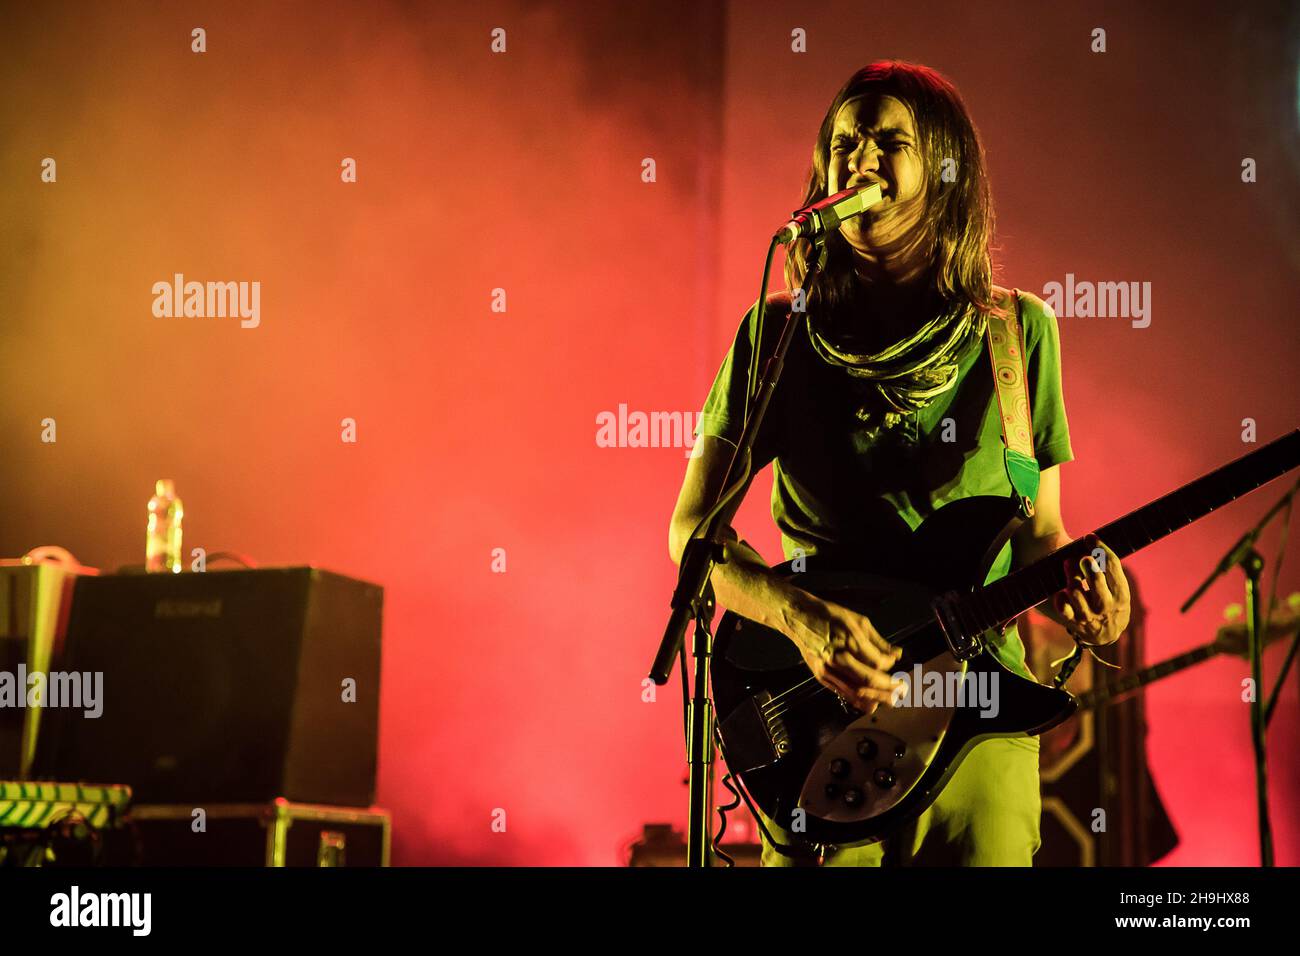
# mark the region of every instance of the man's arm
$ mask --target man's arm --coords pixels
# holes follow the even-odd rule
[[[724,512],[724,562],[715,566],[711,578],[717,602],[737,614],[778,631],[794,643],[817,680],[870,714],[880,703],[892,703],[898,686],[888,671],[901,654],[884,639],[865,616],[811,594],[776,574],[753,548],[741,540],[730,524],[738,505],[733,503]],[[730,444],[713,436],[702,435],[696,440],[700,453],[690,460],[669,529],[669,553],[675,563],[680,564],[686,544],[700,520],[716,500],[734,451]]]
[[[742,494],[724,511],[723,526],[725,562],[715,566],[711,580],[718,603],[744,617],[789,635],[801,613],[810,610],[817,599],[777,575],[751,546],[740,540],[731,523]],[[680,564],[686,544],[701,518],[716,500],[734,451],[731,445],[715,436],[698,436],[699,454],[691,458],[670,525],[669,551],[674,563]]]
[[[1130,615],[1130,594],[1125,574],[1118,557],[1102,542],[1097,543],[1106,551],[1105,572],[1095,569],[1084,577],[1078,569],[1067,569],[1070,585],[1036,609],[1062,626],[1072,635],[1094,644],[1108,644],[1117,639],[1128,626]],[[1035,504],[1035,514],[1018,529],[1012,540],[1013,568],[1023,567],[1067,545],[1073,540],[1064,528],[1060,508],[1060,467],[1054,466],[1041,471],[1039,491]]]

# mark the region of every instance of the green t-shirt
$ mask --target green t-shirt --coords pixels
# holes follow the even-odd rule
[[[879,406],[872,386],[823,361],[813,350],[802,325],[796,334],[754,450],[754,473],[773,463],[772,512],[787,560],[801,552],[855,564],[855,555],[882,555],[946,502],[981,494],[1009,498],[1012,489],[1005,468],[998,406],[986,343],[983,339],[961,359],[956,385],[891,429],[880,428],[878,418],[862,419],[857,412]],[[1062,394],[1057,321],[1049,307],[1036,295],[1020,291],[1021,319],[1024,329],[1035,456],[1042,470],[1073,459]],[[697,432],[737,443],[743,424],[748,367],[755,333],[756,308],[750,307],[702,409]],[[774,349],[789,308],[789,292],[769,296],[761,358],[765,362]],[[1025,677],[1024,650],[1013,627],[993,647],[1002,663]],[[1012,555],[1008,544],[995,561],[988,580],[1000,578],[1010,570]]]

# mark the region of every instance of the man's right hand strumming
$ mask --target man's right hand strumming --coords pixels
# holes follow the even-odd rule
[[[785,625],[780,629],[798,648],[805,663],[819,682],[839,695],[851,705],[870,716],[880,704],[892,705],[897,695],[906,685],[892,676],[892,669],[901,657],[901,649],[887,642],[866,616],[835,603],[818,598],[806,592],[799,592],[790,602],[783,617]]]

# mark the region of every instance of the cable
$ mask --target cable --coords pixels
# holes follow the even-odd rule
[[[683,715],[683,723],[684,741],[688,755],[690,746],[689,725],[689,704],[690,696],[686,649],[686,642],[684,638],[679,651],[680,672],[682,685]]]
[[[761,833],[768,845],[784,856],[795,858],[810,851],[820,855],[821,844],[810,844],[807,848],[779,842],[770,833],[759,810],[755,806],[743,783],[739,777],[735,777],[736,784]],[[738,791],[729,784],[733,776],[730,772],[724,779],[724,785],[734,793]]]
[[[51,817],[42,830],[42,836],[38,841],[42,857],[58,860],[53,853],[56,839],[75,844],[84,843],[89,845],[91,856],[90,866],[102,865],[103,845],[102,838],[98,830],[83,813],[74,807],[69,808]]]
[[[758,379],[758,366],[762,345],[766,298],[772,260],[778,243],[777,236],[773,236],[767,251],[762,277],[760,291],[756,305],[757,314],[756,319],[755,339],[752,344],[746,394],[745,413],[744,420],[748,421],[750,404],[753,399]]]
[[[721,782],[733,795],[735,799],[730,803],[716,807],[719,817],[719,829],[713,839],[713,850],[715,855],[724,861],[727,868],[732,868],[736,866],[734,859],[724,852],[721,847],[721,842],[726,830],[727,822],[726,816],[727,812],[740,806],[741,798],[738,792],[730,783],[732,774],[728,772],[723,778]]]

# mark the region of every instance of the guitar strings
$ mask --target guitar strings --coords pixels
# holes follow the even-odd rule
[[[810,677],[773,697],[759,709],[765,720],[778,718],[789,712],[792,707],[821,693],[836,693]],[[891,633],[887,639],[891,643],[899,643],[908,636],[929,625],[929,620],[911,624],[896,632]]]
[[[788,704],[777,703],[778,698],[773,698],[772,702],[763,706],[762,713],[765,719],[774,719],[784,715],[795,705],[822,692],[829,693],[835,693],[821,684],[811,677],[802,683],[794,686],[781,695],[780,701],[784,701],[790,698],[798,692],[797,697]]]
[[[786,714],[795,706],[822,693],[840,696],[835,692],[821,684],[814,678],[808,678],[798,684],[794,685],[762,706],[760,710],[765,720],[778,718]]]

